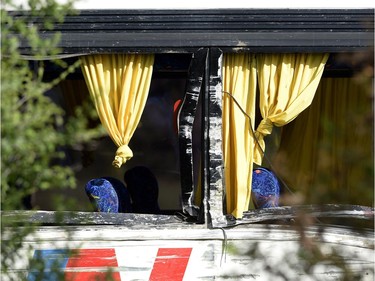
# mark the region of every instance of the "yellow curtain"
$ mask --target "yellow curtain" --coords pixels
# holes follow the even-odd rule
[[[258,79],[260,95],[260,111],[263,118],[257,128],[255,133],[257,141],[254,145],[254,163],[261,165],[265,146],[264,137],[271,134],[273,125],[282,126],[288,123],[297,117],[297,115],[310,105],[320,81],[321,76],[323,72],[325,64],[328,58],[328,54],[262,54],[257,56]]]
[[[359,82],[352,78],[323,78],[318,88],[313,102],[310,107],[295,120],[283,128],[279,152],[279,156],[285,169],[283,176],[290,186],[304,195],[308,203],[328,203],[371,204],[373,197],[368,195],[373,186],[373,163],[373,145],[374,139],[372,127],[372,121],[373,112],[371,94],[367,89],[372,89],[371,80]]]
[[[118,168],[134,155],[128,145],[131,138],[139,122],[147,99],[153,70],[154,55],[122,54],[116,54],[100,55],[81,56],[81,67],[91,96],[101,121],[113,141],[118,147],[115,158],[112,164]]]
[[[244,211],[248,209],[251,196],[251,192],[253,145],[253,135],[252,137],[250,126],[254,127],[255,111],[256,85],[256,61],[254,55],[250,54],[224,54],[223,63],[223,110],[222,114],[223,132],[223,147],[224,171],[226,194],[227,213],[230,213],[237,218],[242,217]],[[250,116],[251,120],[240,110],[239,106]],[[239,104],[238,106],[230,95],[231,94]]]

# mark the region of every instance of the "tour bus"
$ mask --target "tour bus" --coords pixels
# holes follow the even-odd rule
[[[82,151],[66,150],[68,165],[81,165],[76,175],[79,186],[74,190],[64,190],[62,195],[81,202],[61,212],[55,209],[49,197],[62,191],[40,191],[31,198],[38,210],[1,212],[3,218],[35,224],[35,230],[22,241],[21,258],[11,265],[10,272],[23,274],[25,280],[337,280],[374,280],[373,183],[373,163],[374,150],[373,83],[374,8],[263,7],[258,3],[225,6],[205,7],[201,5],[171,8],[156,2],[139,9],[136,3],[117,3],[112,7],[108,1],[102,1],[100,6],[81,4],[75,14],[69,15],[51,31],[42,29],[41,37],[48,38],[56,31],[61,33],[59,57],[70,64],[81,63],[79,67],[47,94],[68,111],[83,100],[90,99],[108,135]],[[148,176],[134,171],[143,167],[151,172],[157,189],[157,211],[111,211],[111,207],[91,209],[98,202],[87,196],[88,182],[104,177],[119,179],[130,191],[130,172],[135,179],[135,190]],[[48,62],[52,57],[45,56],[46,76],[54,77],[60,70]],[[19,229],[7,226],[1,242],[6,244]],[[23,58],[33,63],[32,50],[25,44],[20,46]],[[42,269],[33,268],[33,260],[45,262]],[[13,11],[14,18],[24,16],[28,11]],[[146,199],[153,191],[147,190],[139,196]],[[32,24],[38,25],[44,18],[34,17]],[[115,90],[120,95],[118,104],[112,96]],[[135,103],[130,111],[126,109],[130,102]]]

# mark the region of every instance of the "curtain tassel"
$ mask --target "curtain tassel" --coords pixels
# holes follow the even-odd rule
[[[130,159],[133,157],[133,153],[131,149],[130,149],[128,145],[122,145],[117,149],[115,158],[112,164],[114,167],[119,168],[124,164]]]

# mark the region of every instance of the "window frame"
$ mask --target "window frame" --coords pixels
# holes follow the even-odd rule
[[[225,214],[223,171],[223,162],[221,150],[221,115],[222,111],[221,98],[221,59],[224,52],[281,53],[292,52],[297,53],[332,52],[337,53],[346,52],[355,53],[374,47],[374,9],[219,9],[207,10],[86,10],[77,15],[68,16],[65,22],[56,26],[56,31],[61,32],[61,57],[68,57],[98,53],[190,53],[193,58],[189,73],[186,95],[189,101],[194,101],[199,94],[202,101],[203,149],[201,157],[203,162],[202,173],[203,202],[198,212],[188,210],[192,184],[192,155],[186,154],[181,163],[181,179],[183,208],[188,215],[193,215],[193,222],[203,223],[210,227],[220,227],[234,224],[233,218]],[[182,109],[184,113],[179,121],[181,126],[192,126],[189,113],[196,110],[196,103],[192,102]],[[185,151],[193,141],[179,132],[180,145],[180,153]],[[30,59],[31,49],[24,42],[20,47],[23,57]],[[250,221],[255,213],[244,214],[243,222]],[[14,17],[22,16],[28,12],[13,12]],[[52,33],[44,31],[43,37],[48,38]],[[33,23],[38,24],[42,20],[34,17]],[[182,216],[181,221],[186,221],[192,218]],[[95,24],[100,26],[100,30],[92,28]],[[112,22],[104,23],[107,18],[112,18]],[[268,18],[273,18],[272,22],[264,21]],[[134,20],[132,25],[128,24],[130,19]],[[119,19],[124,18],[122,22],[115,22]],[[370,25],[362,24],[366,20]],[[225,19],[224,23],[217,19]]]

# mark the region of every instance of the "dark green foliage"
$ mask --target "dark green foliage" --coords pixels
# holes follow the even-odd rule
[[[59,52],[57,45],[59,38],[59,34],[55,34],[51,39],[41,39],[37,26],[31,23],[32,17],[39,16],[45,19],[44,25],[52,30],[54,22],[61,22],[66,14],[71,12],[71,3],[64,5],[57,4],[53,1],[33,0],[29,2],[30,11],[25,17],[14,19],[5,10],[1,11],[2,19],[1,104],[1,133],[2,137],[1,148],[1,162],[2,210],[22,209],[22,198],[40,189],[57,188],[70,188],[75,186],[74,172],[71,167],[62,165],[65,155],[62,148],[66,148],[88,141],[102,133],[98,128],[88,129],[88,114],[95,114],[95,110],[91,108],[78,108],[74,117],[67,118],[63,109],[48,97],[45,93],[56,85],[79,66],[79,61],[70,66],[62,61],[54,61],[64,70],[56,80],[45,82],[43,78],[45,68],[42,60],[36,60],[31,63],[23,58],[17,49],[21,40],[26,41],[31,46],[33,59],[52,57]]]

